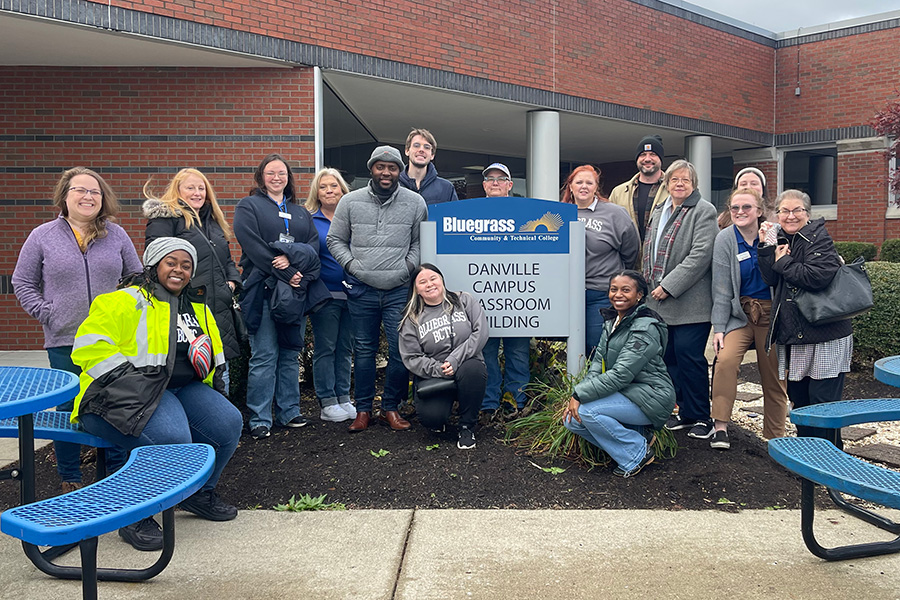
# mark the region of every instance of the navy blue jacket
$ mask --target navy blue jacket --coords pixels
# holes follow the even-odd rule
[[[415,179],[411,178],[405,170],[400,174],[399,181],[400,185],[412,191],[419,193],[425,200],[427,205],[431,205],[446,202],[458,200],[458,196],[452,183],[445,179],[439,177],[433,163],[429,163],[426,174],[419,189],[417,186]]]

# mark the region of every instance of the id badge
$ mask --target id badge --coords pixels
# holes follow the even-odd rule
[[[285,233],[281,233],[280,235],[279,233],[279,242],[293,243],[295,241],[294,237],[290,235]]]

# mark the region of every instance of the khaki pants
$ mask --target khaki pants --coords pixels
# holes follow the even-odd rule
[[[770,353],[764,352],[770,317],[771,301],[758,301],[742,298],[748,321],[746,326],[728,333],[724,339],[724,348],[718,352],[712,384],[712,402],[711,417],[716,420],[730,422],[736,396],[737,378],[742,360],[747,350],[755,343],[759,370],[764,397],[764,418],[763,435],[768,439],[784,436],[786,418],[788,413],[788,406],[785,382],[778,379],[778,362],[776,349],[772,347]]]

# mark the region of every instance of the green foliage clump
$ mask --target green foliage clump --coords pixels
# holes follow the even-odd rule
[[[330,511],[341,510],[346,510],[346,505],[338,502],[329,503],[325,503],[326,495],[322,495],[317,497],[313,497],[309,494],[305,494],[301,496],[292,496],[286,504],[279,504],[273,507],[276,511],[300,512],[307,511],[319,511],[326,510]]]
[[[900,354],[900,286],[900,264],[880,261],[869,263],[866,266],[872,285],[874,305],[870,311],[853,319],[854,339],[853,363],[857,368],[870,369],[874,361],[883,357]]]
[[[877,249],[875,244],[866,242],[840,242],[836,241],[834,244],[836,250],[846,263],[850,263],[857,259],[860,255],[868,262],[874,261],[877,254]]]
[[[900,239],[887,239],[882,244],[879,260],[894,263],[900,263]]]

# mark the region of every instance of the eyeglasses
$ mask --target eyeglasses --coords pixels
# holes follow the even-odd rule
[[[415,149],[419,149],[421,148],[427,151],[431,151],[433,149],[432,145],[428,144],[424,144],[416,142],[411,144],[411,147]]]
[[[800,216],[808,210],[802,207],[798,207],[793,209],[780,209],[776,211],[778,215],[783,215],[788,216],[786,215]]]
[[[689,178],[676,178],[674,177],[669,179],[669,183],[674,184],[679,184],[679,183],[683,184],[692,185],[692,180]]]
[[[748,213],[755,207],[749,204],[739,205],[740,206],[734,205],[730,206],[730,212],[736,214],[741,212]]]
[[[484,180],[485,182],[494,183],[501,183],[510,181],[510,177],[485,177]]]
[[[284,178],[288,175],[286,171],[282,171],[276,172],[266,171],[265,173],[264,171],[264,176],[270,178],[276,177]]]
[[[102,195],[102,191],[99,189],[87,189],[83,187],[70,187],[68,190],[83,197],[95,196],[101,199]]]

